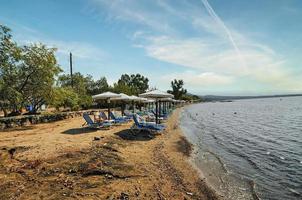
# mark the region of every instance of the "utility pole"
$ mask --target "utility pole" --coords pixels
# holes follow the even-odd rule
[[[73,87],[73,75],[72,62],[72,54],[70,51],[70,70],[71,84],[72,89]]]

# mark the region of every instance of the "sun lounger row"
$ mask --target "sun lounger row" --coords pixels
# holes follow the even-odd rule
[[[88,114],[84,114],[83,117],[84,118],[86,123],[89,128],[97,129],[102,128],[108,128],[113,125],[118,125],[129,122],[133,119],[134,123],[131,129],[142,130],[147,130],[153,132],[159,132],[164,130],[165,129],[165,125],[161,124],[157,124],[151,119],[155,119],[155,117],[153,113],[149,112],[145,112],[144,117],[150,121],[147,121],[141,116],[135,113],[134,114],[128,111],[125,111],[125,116],[117,116],[119,115],[113,112],[110,112],[110,119],[111,117],[110,121],[105,113],[106,112],[101,111],[99,114],[99,118],[103,120],[95,121],[93,121]],[[163,119],[165,118],[161,117],[158,119],[165,120]],[[167,118],[167,115],[164,117]]]

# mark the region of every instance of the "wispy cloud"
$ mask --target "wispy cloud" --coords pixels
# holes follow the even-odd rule
[[[104,0],[91,0],[98,9],[108,9],[107,16],[107,20],[115,20],[126,21],[145,26],[152,28],[154,30],[161,32],[174,32],[173,28],[162,18],[162,15],[156,12],[150,12],[147,6],[139,1],[131,0],[123,1],[125,0],[110,0],[112,1]],[[94,17],[99,15],[98,10],[93,10],[90,14]],[[145,1],[146,4],[149,1]]]
[[[203,4],[210,15],[215,21],[218,25],[219,26],[221,26],[223,30],[224,30],[227,35],[229,40],[233,46],[238,56],[239,61],[240,60],[242,67],[246,68],[246,63],[244,58],[241,53],[239,48],[234,39],[231,32],[227,27],[225,24],[216,13],[207,0],[200,0],[204,3]]]
[[[179,79],[183,79],[185,83],[195,87],[205,87],[212,86],[210,87],[220,86],[224,86],[232,84],[233,80],[233,77],[214,73],[213,72],[209,72],[197,73],[193,71],[184,71],[186,72],[178,73],[172,73],[161,77],[162,81],[167,80]]]
[[[142,6],[146,1],[127,1],[127,6],[125,1],[105,1],[112,17],[117,20],[126,20],[133,23],[139,23],[149,29],[154,31],[146,33],[142,27],[138,30],[134,31],[133,37],[135,46],[144,49],[147,56],[161,61],[178,65],[184,67],[184,73],[174,73],[167,75],[163,75],[163,79],[175,77],[185,79],[189,87],[198,84],[215,85],[215,80],[218,84],[236,84],[241,79],[250,79],[250,86],[254,82],[268,88],[275,88],[275,90],[302,90],[302,85],[300,80],[301,76],[293,74],[286,66],[287,61],[266,44],[257,42],[252,39],[247,37],[245,33],[237,31],[232,27],[227,27],[226,23],[221,19],[207,0],[201,0],[201,4],[193,4],[183,1],[181,6],[175,7],[174,2],[158,0],[154,3],[158,8],[156,11],[150,12],[151,9]],[[198,31],[192,36],[189,34],[184,34],[182,30],[189,27]],[[178,20],[187,22],[182,26],[173,22]],[[187,68],[194,69],[194,73],[187,73]],[[103,0],[95,0],[96,2],[104,4]],[[165,27],[169,27],[169,31],[167,31]],[[191,12],[184,12],[189,9]],[[200,36],[195,34],[200,32]]]

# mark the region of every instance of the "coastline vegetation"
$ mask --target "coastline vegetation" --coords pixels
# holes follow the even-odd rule
[[[119,80],[112,85],[108,84],[106,77],[101,77],[95,81],[91,75],[84,75],[79,72],[74,73],[71,82],[71,76],[64,73],[57,61],[55,55],[56,49],[47,47],[44,43],[34,43],[23,45],[17,44],[12,37],[11,30],[7,27],[0,24],[0,109],[4,114],[4,116],[11,116],[20,115],[23,109],[30,105],[30,114],[37,114],[39,108],[43,105],[48,105],[58,109],[61,107],[67,107],[73,110],[86,109],[91,107],[93,102],[91,96],[97,94],[108,91],[119,93],[124,93],[128,95],[137,95],[150,89],[149,84],[149,79],[141,74],[122,74]],[[184,84],[183,80],[175,80],[171,81],[171,90],[167,91],[174,95],[175,99],[188,100],[199,100],[199,96],[188,94],[186,89],[184,89]]]

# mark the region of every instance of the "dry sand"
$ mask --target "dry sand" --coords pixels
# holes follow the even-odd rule
[[[21,129],[0,132],[0,199],[134,199],[218,199],[217,195],[207,185],[196,170],[190,165],[189,158],[192,147],[183,136],[178,125],[178,117],[180,110],[176,110],[167,122],[167,130],[156,136],[146,132],[138,133],[132,133],[129,129],[131,123],[113,128],[109,130],[100,130],[96,131],[87,129],[81,126],[84,122],[82,118],[75,118],[53,123],[41,124]],[[94,137],[100,137],[100,140],[94,140]]]

